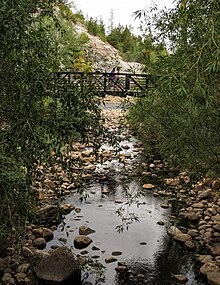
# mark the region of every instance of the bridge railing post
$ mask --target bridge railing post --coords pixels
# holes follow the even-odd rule
[[[125,83],[125,89],[127,92],[130,88],[130,75],[126,74]]]

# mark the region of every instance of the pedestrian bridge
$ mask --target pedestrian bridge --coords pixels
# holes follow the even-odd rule
[[[94,90],[94,93],[100,96],[110,95],[126,97],[127,96],[146,96],[148,92],[149,84],[149,75],[145,74],[125,73],[115,73],[115,77],[114,81],[111,77],[111,73],[103,72],[58,72],[57,75],[59,80],[63,82],[68,83],[72,86],[79,88],[82,90],[89,87],[92,90]]]

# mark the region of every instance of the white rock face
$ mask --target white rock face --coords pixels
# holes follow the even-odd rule
[[[79,35],[83,33],[87,35],[89,39],[88,48],[89,57],[92,57],[93,61],[94,71],[98,70],[102,72],[109,72],[111,71],[113,67],[118,67],[120,68],[120,72],[130,72],[141,73],[142,71],[142,64],[135,62],[125,62],[120,55],[118,50],[116,49],[108,43],[107,42],[103,42],[99,37],[91,35],[88,33],[86,27],[80,23],[76,23],[78,24],[74,24],[74,28],[77,34]]]

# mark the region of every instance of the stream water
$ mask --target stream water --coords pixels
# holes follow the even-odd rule
[[[65,198],[65,203],[69,203],[81,209],[80,213],[73,211],[69,214],[65,216],[65,220],[57,229],[54,234],[54,239],[46,245],[48,249],[52,246],[65,244],[77,254],[87,257],[89,261],[82,272],[82,284],[135,285],[139,284],[158,285],[170,285],[179,284],[172,277],[173,274],[184,274],[188,279],[187,285],[201,285],[206,283],[197,277],[197,271],[194,259],[194,254],[171,240],[167,234],[167,228],[174,223],[172,203],[168,209],[161,208],[161,203],[165,201],[153,196],[152,190],[148,190],[143,193],[142,182],[142,177],[135,175],[139,162],[140,154],[136,151],[137,139],[131,136],[128,141],[125,137],[120,143],[124,152],[131,153],[131,158],[127,160],[127,163],[121,163],[116,159],[100,164],[96,165],[96,173],[99,174],[108,172],[111,173],[111,180],[103,181],[93,181],[87,185],[86,191],[90,195],[85,201],[81,202],[79,193],[73,193]],[[96,231],[89,235],[93,241],[88,247],[83,250],[76,249],[73,242],[74,237],[78,235],[80,226],[88,226]],[[116,272],[117,262],[124,262],[127,266],[128,270],[123,273]],[[106,263],[105,259],[114,255],[116,262]],[[112,108],[118,108],[118,105],[111,105],[105,107],[109,110]],[[132,197],[135,197],[135,203],[128,203]],[[128,149],[123,148],[123,145],[129,145]],[[142,191],[142,196],[135,196]],[[104,149],[111,148],[107,146],[103,146]],[[162,221],[162,225],[157,223]]]

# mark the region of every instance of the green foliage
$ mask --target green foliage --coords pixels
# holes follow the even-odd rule
[[[21,231],[17,234],[21,234],[23,225],[28,215],[28,212],[32,203],[30,196],[29,189],[24,169],[22,169],[16,161],[3,155],[0,155],[0,166],[1,164],[0,173],[0,198],[1,202],[0,213],[0,221],[1,225],[0,232],[0,240],[8,233],[8,229],[15,231]]]
[[[170,51],[169,55],[163,54],[154,62],[149,60],[151,73],[154,78],[154,87],[149,94],[149,97],[137,103],[131,111],[130,118],[138,128],[146,140],[152,141],[150,138],[157,141],[157,150],[173,163],[180,167],[187,167],[198,171],[205,172],[208,170],[219,173],[220,158],[219,137],[219,117],[220,113],[219,80],[219,52],[220,4],[216,1],[211,0],[207,1],[176,1],[176,7],[168,11],[164,11],[153,15],[153,20],[150,26],[151,30],[157,28],[157,33],[154,40],[163,45],[167,41]],[[145,21],[149,23],[149,17],[145,12]]]
[[[17,216],[17,221],[24,221],[32,206],[30,202],[34,197],[31,189],[32,179],[35,174],[36,166],[43,161],[51,163],[51,151],[55,150],[57,156],[61,155],[61,150],[64,145],[72,142],[75,137],[86,140],[89,135],[99,136],[103,130],[100,124],[101,118],[98,99],[93,96],[91,85],[80,89],[73,83],[69,84],[66,79],[58,80],[56,72],[73,66],[76,59],[82,55],[83,46],[86,41],[85,37],[78,38],[72,30],[72,23],[67,20],[67,15],[63,16],[63,11],[59,12],[55,7],[62,1],[50,0],[46,1],[32,0],[23,0],[13,1],[5,0],[0,6],[0,24],[1,28],[0,39],[1,43],[0,50],[0,134],[0,145],[1,179],[0,184],[1,208],[4,202],[3,210],[7,208],[7,219],[4,220],[2,211],[0,218],[0,230],[13,224],[17,225],[14,220]],[[25,173],[21,173],[20,169],[24,169]],[[68,8],[64,11],[69,13]]]
[[[88,30],[88,32],[92,35],[98,36],[101,40],[106,41],[105,28],[104,24],[102,19],[101,19],[98,21],[97,19],[93,19],[92,16],[90,19],[86,21],[86,26]]]
[[[138,36],[133,35],[130,28],[126,26],[127,27],[123,27],[123,26],[119,24],[118,27],[112,29],[108,36],[107,37],[107,41],[113,46],[121,52],[123,57],[126,61],[140,61],[141,48],[142,44],[142,40],[140,36],[136,37]]]

